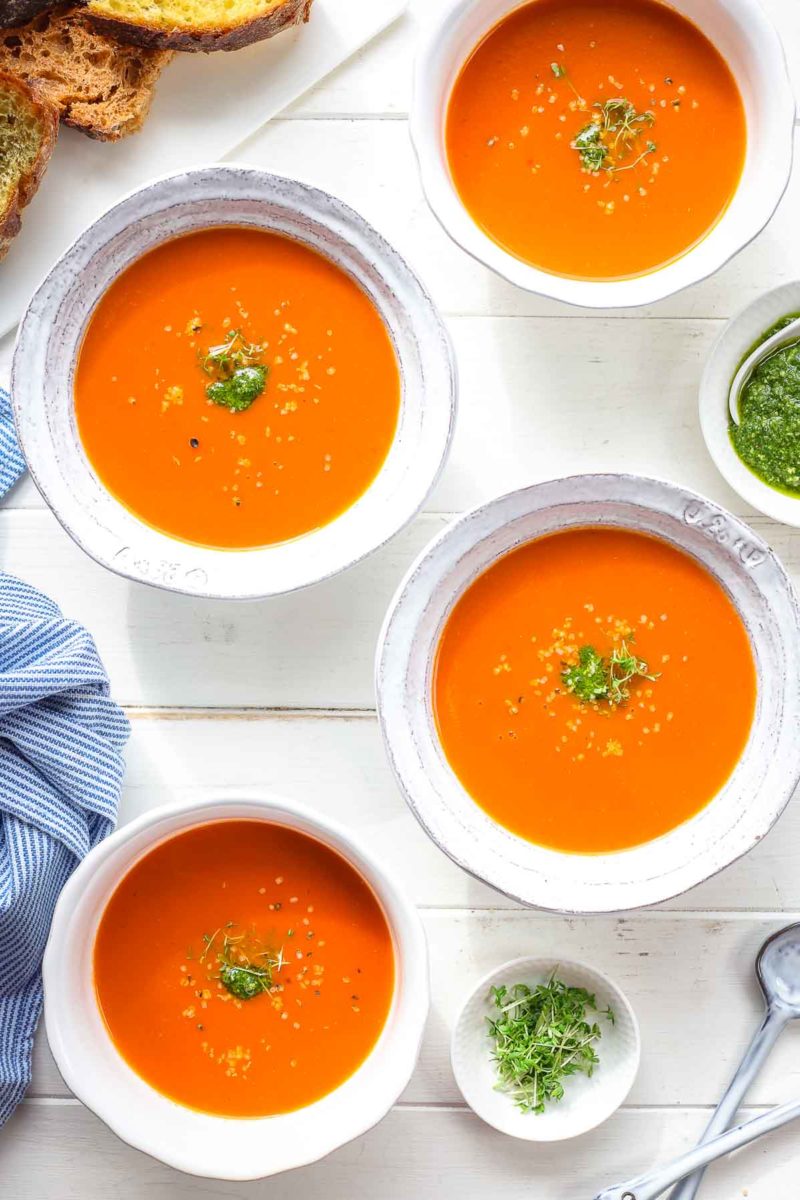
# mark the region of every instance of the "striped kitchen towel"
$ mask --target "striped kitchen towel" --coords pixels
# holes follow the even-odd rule
[[[0,572],[0,1126],[22,1098],[30,1079],[32,1042],[42,1005],[41,962],[57,896],[79,860],[114,827],[123,773],[122,749],[129,733],[126,717],[109,698],[108,680],[91,636],[80,624],[64,618],[56,605],[33,587]],[[8,395],[0,389],[0,495],[9,489],[22,473],[25,466],[16,441]]]

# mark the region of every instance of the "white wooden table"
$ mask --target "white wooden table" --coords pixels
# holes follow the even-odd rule
[[[70,542],[26,479],[0,507],[0,566],[39,586],[91,629],[133,726],[121,819],[168,800],[208,795],[221,788],[269,789],[310,803],[357,828],[403,880],[423,912],[431,949],[433,1004],[420,1064],[402,1101],[376,1130],[315,1166],[262,1183],[241,1185],[189,1179],[127,1147],[66,1092],[40,1034],[30,1095],[0,1137],[0,1192],[11,1200],[182,1200],[237,1196],[298,1200],[590,1200],[600,1188],[688,1147],[699,1134],[756,1022],[761,1004],[750,966],[763,937],[800,912],[800,799],[759,848],[722,875],[660,909],[618,918],[569,920],[520,909],[459,871],[431,845],[406,810],[385,762],[374,715],[371,664],[381,617],[410,559],[455,512],[516,486],[562,473],[622,469],[665,476],[697,489],[746,517],[753,516],[717,475],[701,441],[696,410],[698,381],[709,347],[728,315],[765,289],[800,275],[800,168],[770,229],[712,280],[646,310],[590,315],[515,291],[451,245],[424,204],[406,128],[413,47],[420,17],[440,0],[412,0],[412,14],[250,142],[236,158],[320,185],[349,201],[392,240],[426,279],[450,326],[460,365],[461,413],[450,463],[426,513],[382,551],[344,576],[285,600],[241,606],[200,602],[124,582],[100,569]],[[493,965],[526,952],[582,957],[611,974],[625,988],[641,1020],[644,1060],[628,1104],[602,1128],[574,1142],[548,1147],[517,1143],[484,1126],[462,1104],[448,1063],[448,1035],[454,1012],[468,985]],[[795,1200],[800,1159],[800,1129],[790,1127],[711,1170],[702,1195],[709,1200]],[[751,1111],[800,1095],[800,1030],[788,1030],[749,1099]],[[800,6],[796,0],[768,0],[783,37],[800,92]],[[800,534],[757,516],[752,519],[800,583]],[[0,343],[0,367],[11,357],[9,339]]]

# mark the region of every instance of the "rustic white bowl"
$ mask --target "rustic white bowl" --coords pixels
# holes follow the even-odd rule
[[[625,1100],[635,1080],[641,1057],[640,1033],[636,1016],[625,994],[607,976],[586,964],[564,959],[522,957],[503,964],[482,978],[462,1007],[451,1036],[451,1062],[456,1081],[466,1102],[479,1117],[503,1133],[525,1140],[541,1142],[561,1141],[588,1132],[610,1117]],[[614,1024],[599,1014],[586,1016],[590,1023],[596,1020],[603,1034],[595,1047],[600,1061],[591,1077],[579,1073],[565,1081],[565,1096],[560,1102],[549,1105],[542,1114],[523,1113],[505,1092],[497,1090],[497,1072],[491,1057],[492,1043],[488,1033],[487,1019],[498,1014],[490,993],[492,987],[522,983],[534,986],[547,983],[553,975],[569,986],[582,987],[595,995],[599,1011],[610,1006],[614,1015]]]
[[[753,239],[768,222],[787,186],[792,164],[795,103],[780,39],[758,0],[672,0],[671,6],[694,22],[722,53],[737,80],[746,110],[748,145],[742,179],[727,211],[706,237],[681,258],[644,276],[616,281],[589,281],[559,276],[529,265],[502,248],[479,228],[464,206],[450,176],[445,141],[446,112],[452,89],[462,66],[476,45],[504,16],[522,6],[521,0],[452,0],[437,9],[417,57],[410,128],[419,163],[424,190],[432,210],[451,237],[468,253],[514,284],[526,290],[584,307],[618,308],[652,303],[709,276]]]
[[[383,627],[377,652],[376,683],[380,723],[391,766],[410,807],[431,837],[459,866],[525,904],[567,913],[621,911],[662,901],[698,884],[755,846],[781,814],[800,776],[800,609],[789,578],[768,545],[740,520],[704,498],[673,484],[629,475],[587,475],[541,483],[498,498],[454,521],[418,557],[396,594]],[[716,577],[735,605],[747,629],[758,675],[756,710],[751,733],[741,760],[726,785],[698,815],[660,838],[621,852],[587,855],[563,853],[531,844],[492,820],[473,800],[450,767],[439,743],[432,710],[432,673],[437,645],[453,605],[476,578],[508,551],[539,536],[573,527],[620,526],[656,535],[689,553]]]
[[[295,803],[275,797],[242,798],[231,797],[156,809],[123,827],[89,853],[67,883],[57,905],[44,960],[45,1018],[49,1043],[60,1072],[71,1090],[127,1143],[180,1170],[212,1178],[239,1180],[265,1177],[315,1161],[362,1134],[383,1118],[408,1083],[418,1054],[429,1005],[426,941],[417,910],[369,851],[340,826]],[[386,1025],[371,1054],[354,1075],[326,1097],[298,1111],[265,1118],[238,1119],[208,1115],[180,1105],[150,1087],[120,1056],[106,1030],[95,999],[92,960],[94,939],[102,912],[116,885],[134,862],[163,840],[190,827],[218,820],[246,818],[275,822],[310,835],[345,857],[371,886],[383,908],[393,936],[396,967],[395,993]]]
[[[786,524],[800,527],[800,499],[774,489],[752,472],[736,453],[728,432],[728,402],[730,386],[742,360],[764,333],[782,317],[800,312],[800,282],[794,280],[764,294],[741,311],[727,323],[714,345],[704,371],[700,389],[700,422],[707,447],[718,469],[730,485],[744,500],[763,513]]]
[[[48,504],[75,541],[98,562],[131,579],[198,596],[243,599],[282,594],[321,580],[355,563],[392,537],[420,508],[439,475],[449,448],[455,413],[455,373],[448,335],[423,285],[396,251],[362,218],[340,200],[305,184],[244,167],[227,165],[199,169],[161,179],[128,196],[93,223],[57,263],[35,294],[20,327],[13,367],[12,394],[19,439],[33,478]],[[402,391],[398,428],[389,455],[373,484],[353,506],[329,524],[294,540],[262,548],[237,551],[204,548],[174,539],[145,524],[109,494],[94,472],[83,450],[74,418],[73,380],[79,346],[93,309],[113,279],[134,260],[159,243],[191,230],[224,224],[255,226],[296,238],[330,258],[356,280],[374,302],[392,338],[400,367]]]

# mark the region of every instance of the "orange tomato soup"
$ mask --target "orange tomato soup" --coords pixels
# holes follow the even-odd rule
[[[469,794],[494,820],[531,842],[564,851],[587,853],[621,850],[663,835],[700,811],[726,783],[745,747],[754,715],[756,686],[754,662],[744,625],[721,586],[693,559],[661,540],[621,529],[591,528],[558,533],[524,545],[495,563],[461,596],[443,630],[436,658],[433,697],[437,729],[446,757]],[[585,685],[593,683],[586,646],[592,649],[606,695],[585,698]],[[631,662],[637,662],[637,674],[624,681]]]
[[[392,341],[372,301],[343,270],[304,244],[260,230],[226,227],[205,230],[164,243],[133,264],[109,287],[91,318],[80,354],[74,388],[77,427],[88,458],[105,487],[140,519],[181,540],[221,548],[255,547],[295,538],[335,519],[365,492],[383,465],[397,429],[400,399],[399,371]],[[243,409],[209,399],[208,389],[237,369],[254,366],[263,376],[263,390]]]
[[[657,0],[536,0],[511,13],[482,40],[464,66],[452,91],[445,128],[451,176],[466,208],[479,226],[510,253],[553,274],[588,279],[615,279],[645,274],[681,256],[706,235],[724,212],[739,183],[746,149],[746,121],[739,89],[723,57],[693,23]]]
[[[102,915],[93,952],[96,996],[110,1036],[129,1066],[153,1087],[179,1103],[209,1113],[233,1117],[257,1117],[287,1112],[311,1104],[342,1084],[370,1054],[385,1024],[392,1000],[395,974],[392,938],[381,907],[368,885],[343,858],[305,834],[265,822],[222,821],[195,828],[163,842],[139,861],[121,881]]]

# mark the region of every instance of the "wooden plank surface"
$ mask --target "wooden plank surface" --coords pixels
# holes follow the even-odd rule
[[[611,919],[566,919],[525,910],[464,909],[460,911],[425,909],[424,922],[429,946],[431,983],[434,1002],[418,1067],[402,1100],[418,1106],[463,1103],[449,1063],[449,1033],[465,996],[496,964],[529,954],[589,961],[599,969],[611,973],[628,996],[639,1019],[645,1055],[628,1103],[634,1106],[709,1106],[717,1101],[759,1022],[764,1007],[751,967],[761,943],[786,920],[776,915],[646,913]],[[754,1104],[776,1104],[800,1095],[800,1028],[789,1027],[747,1099]],[[31,1096],[64,1096],[68,1094],[41,1039],[37,1046],[37,1075]]]
[[[207,708],[244,707],[338,709],[373,709],[373,665],[376,642],[387,606],[415,556],[448,521],[446,515],[423,515],[382,549],[350,571],[291,596],[239,604],[190,598],[126,581],[97,566],[66,537],[54,517],[45,510],[0,511],[0,569],[15,572],[52,596],[69,616],[82,620],[91,629],[111,676],[116,698],[127,706]],[[777,549],[794,580],[800,580],[800,532],[759,518],[751,518],[752,525]]]
[[[372,667],[375,639],[388,602],[413,557],[456,511],[535,480],[586,470],[631,470],[663,476],[705,493],[753,522],[800,582],[800,533],[751,514],[720,479],[705,450],[696,419],[697,388],[710,346],[729,316],[769,287],[800,275],[800,170],[768,230],[712,279],[647,309],[592,314],[519,292],[454,248],[425,205],[404,118],[409,106],[412,58],[425,18],[444,0],[412,0],[408,17],[237,151],[236,160],[306,179],[345,198],[386,234],[420,272],[448,320],[461,371],[461,410],[451,460],[425,514],[370,560],[343,576],[284,601],[237,606],[193,601],[122,581],[97,567],[70,542],[27,479],[0,505],[0,565],[38,585],[93,630],[118,696],[134,719],[121,820],[161,803],[234,790],[271,790],[305,801],[353,826],[397,874],[422,910],[431,948],[432,1012],[419,1066],[400,1104],[379,1128],[316,1166],[256,1185],[229,1185],[186,1178],[123,1145],[67,1093],[40,1035],[30,1098],[0,1137],[2,1195],[18,1200],[163,1200],[260,1196],[276,1200],[484,1200],[591,1200],[599,1188],[685,1149],[696,1139],[757,1019],[761,1002],[752,974],[752,959],[764,935],[800,913],[800,802],[792,803],[773,834],[739,864],[655,912],[573,921],[523,910],[459,871],[431,844],[404,807],[383,754],[373,708]],[[448,1035],[463,993],[486,970],[507,958],[530,951],[583,958],[610,973],[628,992],[641,1022],[644,1062],[627,1107],[600,1129],[574,1142],[548,1147],[516,1143],[482,1125],[461,1103],[448,1064]],[[733,1157],[710,1172],[702,1195],[710,1200],[793,1200],[797,1190],[798,1133],[790,1128]],[[754,1105],[772,1104],[800,1093],[800,1029],[789,1028],[748,1100]],[[800,7],[795,0],[765,0],[784,36],[793,79],[800,84]],[[9,363],[12,339],[0,340],[0,384]]]
[[[585,471],[630,470],[674,478],[740,511],[743,504],[720,478],[706,450],[697,421],[697,396],[704,363],[724,322],[717,320],[587,316],[562,318],[519,316],[452,316],[447,320],[459,366],[459,412],[449,464],[427,506],[429,512],[457,512],[515,487],[542,479]],[[42,500],[29,480],[7,498],[4,508],[42,507]]]
[[[376,855],[392,869],[419,907],[437,909],[516,909],[520,906],[462,872],[433,844],[407,810],[385,758],[376,719],[372,713],[260,711],[199,713],[134,710],[121,812],[123,822],[157,805],[206,798],[225,791],[237,794],[271,792],[313,806],[357,830]],[[749,855],[702,885],[660,906],[662,912],[774,913],[779,921],[789,921],[800,909],[800,877],[795,849],[800,843],[800,802],[796,797],[774,830]],[[614,919],[597,918],[593,925],[600,935],[617,927]]]
[[[5,1196],[29,1200],[84,1200],[111,1196],[116,1200],[219,1200],[229,1197],[280,1200],[442,1200],[592,1200],[600,1189],[689,1149],[707,1122],[709,1111],[672,1109],[622,1110],[600,1128],[574,1141],[541,1146],[500,1136],[466,1110],[443,1107],[435,1109],[397,1108],[375,1129],[318,1164],[268,1180],[244,1185],[188,1178],[127,1147],[76,1102],[31,1102],[22,1105],[0,1142],[0,1168]],[[703,1200],[793,1200],[797,1193],[797,1133],[789,1127],[757,1143],[710,1170],[703,1188]]]

